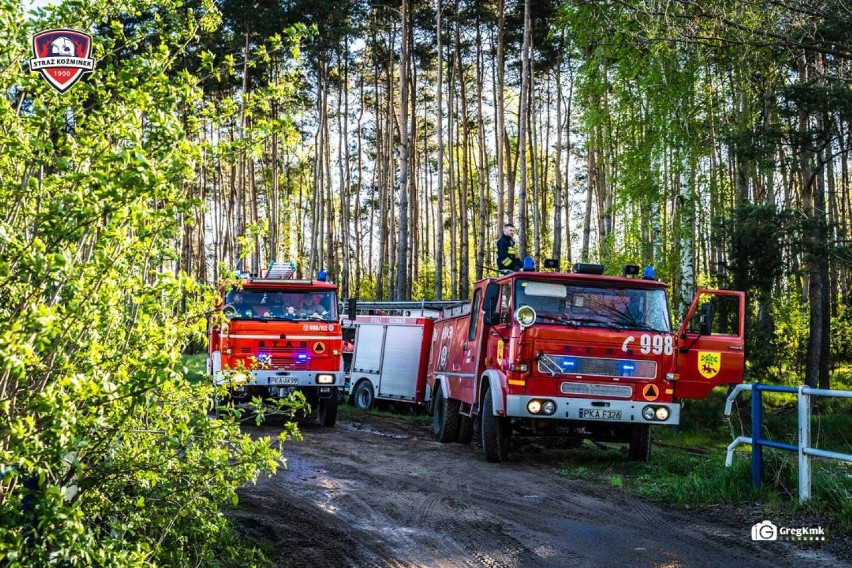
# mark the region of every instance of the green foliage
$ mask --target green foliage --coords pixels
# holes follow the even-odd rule
[[[774,205],[742,203],[728,215],[717,216],[713,221],[714,232],[719,245],[729,251],[729,260],[725,267],[727,272],[722,285],[747,292],[748,303],[747,326],[746,334],[749,377],[766,382],[771,369],[780,367],[779,348],[785,338],[778,337],[775,318],[772,307],[772,293],[781,276],[784,265],[783,244],[791,228],[791,217],[789,212],[777,210]]]
[[[805,357],[809,332],[809,324],[807,306],[797,294],[793,293],[793,287],[787,294],[780,294],[773,296],[772,303],[775,325],[775,344],[780,347],[775,352],[774,363],[769,367],[769,371],[780,379],[781,384],[799,384],[803,383]]]
[[[181,370],[183,375],[186,380],[192,383],[199,383],[204,382],[207,378],[206,369],[207,353],[201,354],[185,354],[181,356]]]
[[[180,217],[196,205],[183,194],[202,152],[183,129],[201,106],[195,79],[187,74],[169,75],[177,55],[185,51],[196,31],[217,24],[216,8],[207,4],[199,21],[186,22],[179,2],[89,3],[70,1],[26,24],[13,5],[0,4],[3,40],[0,52],[0,124],[0,288],[0,440],[0,564],[7,566],[121,566],[238,564],[258,557],[241,549],[219,508],[236,500],[236,488],[280,467],[282,438],[249,437],[232,417],[208,419],[211,385],[187,381],[178,370],[181,351],[193,335],[202,334],[213,294],[173,268]],[[89,29],[90,23],[116,33],[95,36],[94,54],[101,64],[66,96],[54,93],[42,78],[21,68],[32,32],[53,26]],[[158,42],[143,43],[144,25],[118,33],[120,16],[145,14],[149,9],[160,15]],[[126,42],[140,47],[136,52],[117,54]]]
[[[838,308],[836,316],[832,317],[831,326],[832,331],[831,338],[831,347],[832,361],[839,362],[852,363],[852,308],[847,304],[841,304]]]

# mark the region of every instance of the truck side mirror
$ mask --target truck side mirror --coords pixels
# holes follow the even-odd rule
[[[699,331],[700,335],[712,335],[712,324],[714,313],[714,306],[710,303],[706,303],[701,307],[700,318],[700,326]]]
[[[483,324],[491,326],[498,324],[500,321],[500,314],[498,310],[498,300],[500,288],[496,282],[489,282],[486,287],[483,303]]]

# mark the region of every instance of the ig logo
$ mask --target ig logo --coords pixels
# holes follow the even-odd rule
[[[778,537],[778,527],[768,520],[752,525],[751,532],[751,538],[755,541],[776,541]]]

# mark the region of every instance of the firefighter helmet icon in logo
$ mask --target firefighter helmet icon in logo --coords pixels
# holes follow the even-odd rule
[[[94,59],[91,58],[92,40],[88,34],[68,29],[57,29],[40,32],[32,37],[33,57],[30,61],[30,71],[38,71],[54,89],[61,93],[66,92],[82,77],[83,73],[90,73],[94,68]]]
[[[698,369],[701,375],[707,379],[711,379],[719,373],[721,365],[721,353],[717,352],[712,352],[698,351]]]

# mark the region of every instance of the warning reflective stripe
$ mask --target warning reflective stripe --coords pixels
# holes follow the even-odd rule
[[[522,381],[512,380],[507,380],[508,384],[513,385],[519,386],[523,386],[525,385],[525,381],[521,380]]]
[[[286,334],[268,335],[240,334],[223,335],[223,337],[234,339],[269,339],[278,340],[282,339],[293,340],[342,340],[342,336],[312,335],[293,335],[284,333]]]

